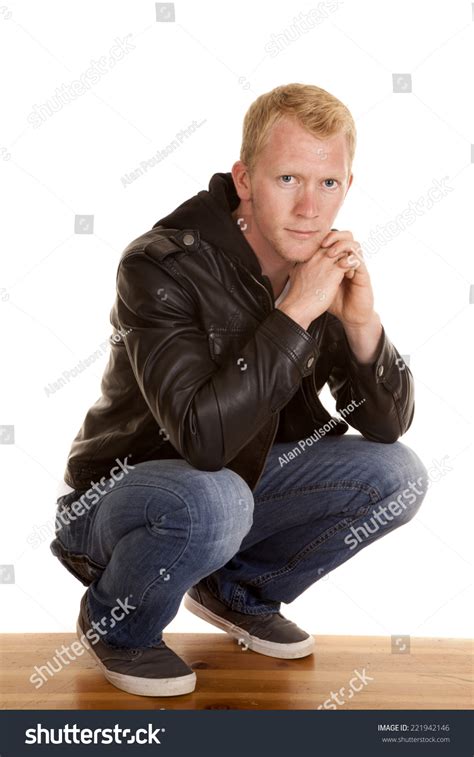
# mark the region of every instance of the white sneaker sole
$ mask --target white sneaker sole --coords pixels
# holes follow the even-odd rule
[[[243,645],[242,650],[250,649],[258,653],[273,657],[288,659],[294,659],[307,656],[314,651],[315,641],[313,636],[301,641],[287,644],[273,642],[253,636],[247,631],[229,622],[214,613],[196,601],[186,593],[184,597],[184,606],[192,613],[204,620],[223,630],[238,641],[239,645]]]
[[[109,670],[95,653],[92,645],[87,644],[83,644],[96,664],[98,665],[106,679],[114,686],[128,693],[143,696],[174,696],[190,693],[195,689],[196,683],[196,673],[173,678],[162,678],[152,679],[122,674]],[[76,628],[77,634],[80,639],[85,635],[77,621]]]

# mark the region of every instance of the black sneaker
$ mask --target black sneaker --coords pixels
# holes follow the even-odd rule
[[[188,665],[175,652],[168,648],[162,639],[155,647],[131,649],[115,648],[97,639],[98,634],[91,625],[86,604],[87,590],[81,600],[79,615],[76,628],[78,637],[99,667],[108,681],[116,687],[132,694],[146,696],[173,696],[187,694],[195,689],[196,675]]]
[[[243,649],[250,649],[261,654],[280,658],[293,659],[307,656],[314,651],[315,643],[314,637],[283,616],[280,612],[260,614],[245,614],[234,611],[214,596],[208,588],[204,578],[184,594],[184,606],[194,614],[226,632],[232,637],[236,639]]]

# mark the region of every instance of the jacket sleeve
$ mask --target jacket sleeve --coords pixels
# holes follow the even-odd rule
[[[167,261],[157,263],[142,252],[131,254],[120,262],[117,275],[116,321],[125,333],[124,342],[133,372],[141,392],[157,424],[157,439],[161,427],[167,434],[172,445],[193,467],[204,470],[218,470],[231,461],[269,419],[283,407],[297,390],[303,377],[310,374],[319,352],[315,338],[277,308],[260,323],[251,337],[239,349],[238,363],[234,354],[219,365],[212,359],[209,344],[209,335],[201,321],[199,303],[167,266]]]
[[[331,315],[330,338],[330,348],[334,356],[333,363],[328,379],[328,383],[331,393],[336,400],[336,407],[339,414],[368,440],[387,443],[393,443],[409,429],[414,415],[414,383],[412,374],[400,355],[387,336],[383,326],[375,360],[369,364],[363,364],[358,361],[349,344],[343,326],[337,318]]]

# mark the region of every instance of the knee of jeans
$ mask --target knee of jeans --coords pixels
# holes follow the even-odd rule
[[[208,475],[203,482],[203,499],[195,509],[193,516],[196,527],[203,531],[209,541],[222,546],[233,554],[238,548],[245,535],[249,532],[253,522],[254,501],[252,491],[244,480],[236,473],[228,468],[223,468]]]
[[[422,488],[426,493],[427,485],[427,471],[426,467],[417,454],[410,447],[399,441],[390,444],[390,453],[389,458],[390,466],[385,468],[385,481],[389,490],[387,493],[396,489],[402,489],[410,485],[410,482],[419,482],[417,488]]]
[[[167,497],[157,497],[150,501],[146,509],[147,527],[152,535],[168,534],[172,531],[175,536],[181,535],[200,534],[209,542],[221,543],[230,542],[230,548],[241,542],[246,533],[250,530],[253,520],[254,501],[252,492],[244,480],[234,472],[225,468],[216,472],[196,471],[192,478],[182,480],[176,492],[168,492]]]
[[[402,510],[398,514],[400,520],[404,522],[411,520],[419,510],[427,492],[429,484],[429,478],[427,468],[416,453],[408,446],[397,441],[393,446],[398,448],[394,451],[394,467],[397,474],[397,491],[392,498],[396,505],[392,506]]]

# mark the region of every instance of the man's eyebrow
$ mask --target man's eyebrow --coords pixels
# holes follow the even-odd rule
[[[294,175],[309,176],[304,171],[300,171],[295,169],[291,169],[291,166],[288,165],[283,167],[278,166],[274,169],[274,173],[280,175]],[[332,178],[336,178],[342,181],[346,178],[346,175],[341,173],[337,170],[325,169],[323,168],[319,175],[326,178],[330,177]]]

